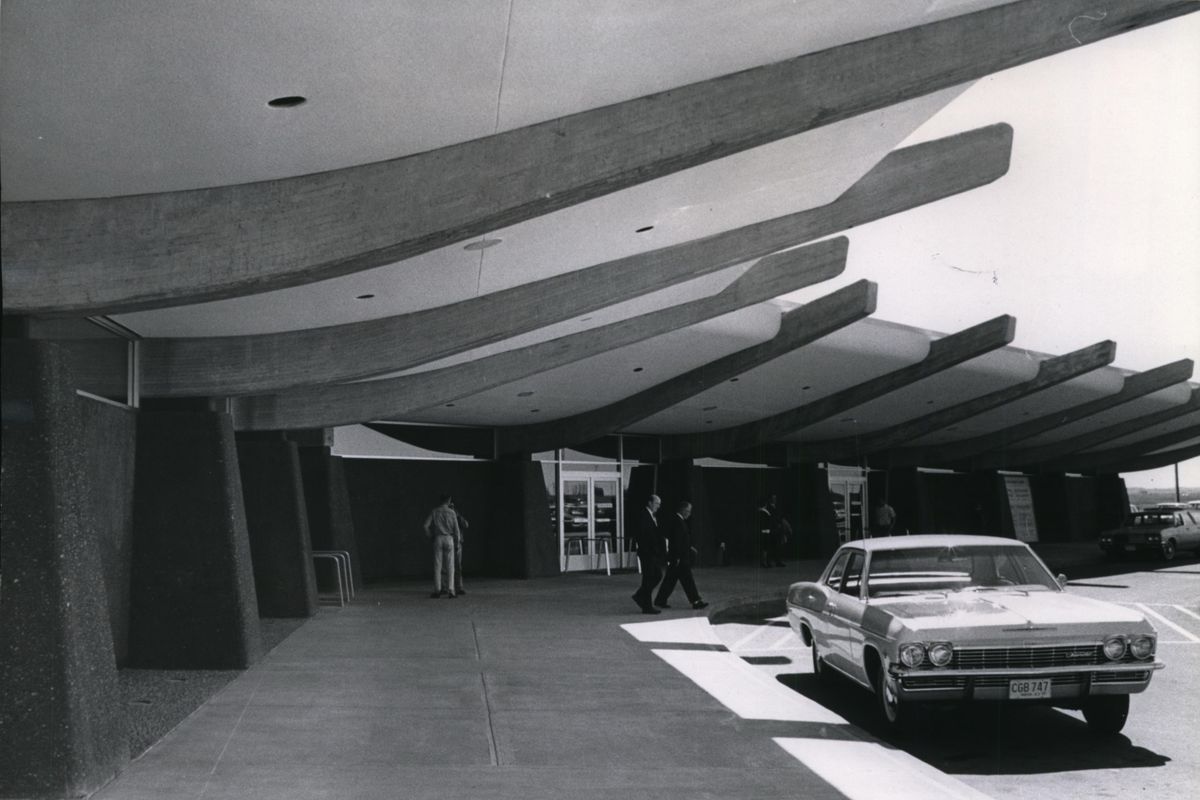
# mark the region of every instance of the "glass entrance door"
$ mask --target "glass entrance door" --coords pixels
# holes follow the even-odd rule
[[[615,569],[621,566],[623,527],[620,522],[621,477],[619,473],[577,473],[563,471],[561,480],[559,524],[560,554],[563,572],[586,570]]]
[[[851,477],[835,476],[830,474],[829,485],[839,538],[841,542],[865,538],[867,530],[865,512],[866,479],[861,477]]]

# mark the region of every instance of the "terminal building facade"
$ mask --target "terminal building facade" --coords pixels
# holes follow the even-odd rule
[[[1094,18],[1080,2],[953,2],[937,10],[849,10],[782,43],[768,31],[787,20],[781,9],[752,25],[760,44],[671,59],[642,76],[657,47],[686,51],[652,11],[643,48],[618,42],[632,31],[598,10],[553,25],[530,18],[472,20],[480,55],[462,60],[446,31],[457,12],[440,9],[406,21],[386,10],[312,20],[385,64],[321,82],[294,45],[264,45],[266,64],[219,56],[220,19],[175,19],[171,55],[132,47],[133,32],[164,35],[166,20],[90,25],[80,10],[4,6],[3,529],[0,581],[0,727],[23,732],[0,748],[0,796],[70,796],[99,787],[129,761],[119,669],[246,669],[261,657],[260,619],[312,617],[336,575],[314,552],[346,551],[355,584],[429,577],[431,569],[421,521],[442,493],[470,520],[467,573],[518,580],[637,567],[626,520],[653,495],[691,503],[700,565],[758,561],[754,509],[771,495],[792,526],[786,559],[825,557],[843,541],[872,535],[871,508],[882,499],[896,510],[895,532],[962,532],[1079,543],[1123,522],[1129,503],[1121,473],[1177,463],[1200,455],[1200,390],[1187,357],[1137,372],[1118,366],[1117,343],[1106,339],[1060,354],[1015,347],[1016,317],[990,314],[945,333],[874,315],[887,279],[853,278],[854,228],[985,191],[1007,179],[1020,131],[1001,121],[910,145],[905,138],[980,77],[1188,14],[1197,4],[1162,0]],[[555,70],[572,60],[560,42],[611,26],[595,48],[627,58],[628,74],[575,64],[586,81]],[[200,111],[180,107],[217,98],[237,107],[214,113],[226,131],[183,130],[156,117],[176,111],[195,129]],[[286,21],[261,8],[239,21],[261,42]],[[370,30],[387,24],[411,55],[384,60]],[[71,81],[46,66],[45,53],[66,50]],[[207,75],[177,99],[167,90],[180,74]],[[724,25],[714,11],[679,36]],[[336,94],[354,79],[357,107]]]

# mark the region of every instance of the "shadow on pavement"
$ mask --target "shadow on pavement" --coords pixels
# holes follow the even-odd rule
[[[983,703],[960,707],[940,707],[925,709],[915,733],[899,734],[889,729],[879,717],[872,693],[837,674],[822,679],[810,674],[781,674],[776,677],[784,685],[846,719],[849,723],[948,774],[1031,774],[1085,770],[1163,766],[1171,759],[1135,744],[1123,735],[1104,737],[1093,735],[1079,716],[1071,712],[1044,706],[1017,706]]]

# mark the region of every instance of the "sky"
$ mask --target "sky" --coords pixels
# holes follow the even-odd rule
[[[1109,338],[1117,342],[1116,367],[1141,371],[1186,357],[1200,365],[1200,14],[1193,14],[992,75],[977,82],[912,134],[901,146],[1003,121],[1015,128],[1010,172],[988,187],[853,230],[850,259],[843,282],[869,277],[880,286],[876,317],[949,333],[1006,312],[1018,318],[1015,346],[1057,355]],[[1174,487],[1174,470],[1169,468],[1125,475],[1128,486]],[[1200,486],[1200,457],[1180,464],[1180,485]]]

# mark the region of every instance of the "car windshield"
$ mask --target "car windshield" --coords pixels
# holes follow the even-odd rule
[[[935,591],[996,591],[1009,589],[1030,590],[1059,590],[1057,581],[1026,548],[1001,545],[959,545],[876,551],[871,554],[867,579],[868,596],[873,597]]]
[[[1158,513],[1143,513],[1135,514],[1132,519],[1133,526],[1161,526],[1165,525],[1170,526],[1174,524],[1174,517],[1172,513],[1156,512]]]

